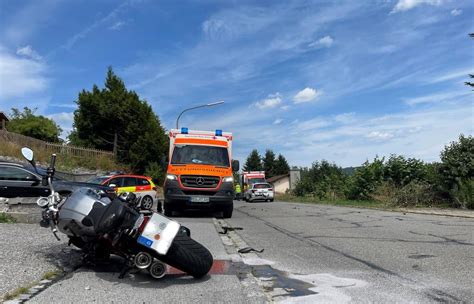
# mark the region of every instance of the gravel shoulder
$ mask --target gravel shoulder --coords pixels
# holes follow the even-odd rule
[[[15,289],[29,284],[35,281],[39,281],[46,272],[56,270],[61,266],[65,266],[64,251],[70,250],[64,241],[59,242],[54,238],[49,229],[42,228],[36,224],[0,224],[0,300],[4,297],[6,293]]]

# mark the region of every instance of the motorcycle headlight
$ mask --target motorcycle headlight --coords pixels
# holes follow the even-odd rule
[[[222,182],[232,182],[233,184],[234,178],[232,176],[228,176],[230,177],[223,177]]]
[[[48,206],[49,202],[47,197],[40,197],[36,202],[38,206],[42,208]]]
[[[177,176],[172,174],[167,174],[166,177],[167,180],[177,180]]]

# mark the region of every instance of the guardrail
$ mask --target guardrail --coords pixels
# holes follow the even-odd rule
[[[3,141],[7,142],[11,142],[16,144],[20,146],[27,146],[34,149],[42,149],[50,153],[64,154],[69,155],[81,157],[105,157],[109,158],[114,159],[114,155],[113,152],[109,151],[79,147],[71,145],[61,144],[48,142],[40,140],[30,137],[0,129],[0,143]]]

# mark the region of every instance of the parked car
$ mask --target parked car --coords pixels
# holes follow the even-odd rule
[[[269,201],[273,202],[274,200],[274,191],[272,185],[271,185],[267,183],[255,183],[250,185],[249,186],[249,187],[245,193],[244,196],[245,201],[250,202],[258,200]]]
[[[134,193],[141,198],[141,205],[145,207],[146,209],[150,209],[153,205],[158,199],[157,190],[156,186],[150,177],[146,176],[135,175],[125,174],[121,174],[117,175],[109,175],[97,177],[90,180],[88,182],[107,186],[115,189],[117,193],[130,192]]]
[[[44,174],[45,170],[41,168],[38,168],[39,174],[30,166],[11,162],[0,162],[0,197],[12,198],[17,197],[31,197],[48,196],[50,193],[50,187],[42,184],[42,178],[40,174]],[[63,180],[56,178],[53,181],[53,185],[55,190],[62,195],[66,195],[81,187],[87,187],[101,190],[111,195],[115,195],[115,191],[112,188],[100,185],[81,182],[75,182]]]

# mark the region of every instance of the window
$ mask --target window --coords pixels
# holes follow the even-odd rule
[[[271,188],[271,185],[269,184],[254,184],[254,189],[266,189]]]
[[[21,181],[34,181],[39,179],[34,175],[26,170],[20,168],[10,167],[4,166],[6,167],[0,167],[0,180]]]
[[[141,178],[136,179],[138,180],[138,185],[141,186],[145,186],[150,185],[150,183],[147,179]]]
[[[106,185],[109,186],[113,184],[117,187],[122,187],[123,181],[124,178],[122,177],[116,177],[118,178],[113,178],[110,180],[109,181]]]
[[[229,158],[227,149],[222,147],[205,146],[191,145],[175,145],[173,153],[171,163],[174,164],[194,164],[213,165],[217,166],[230,167]]]
[[[123,187],[127,187],[136,186],[137,184],[137,179],[133,177],[126,177],[125,176],[124,181]]]

